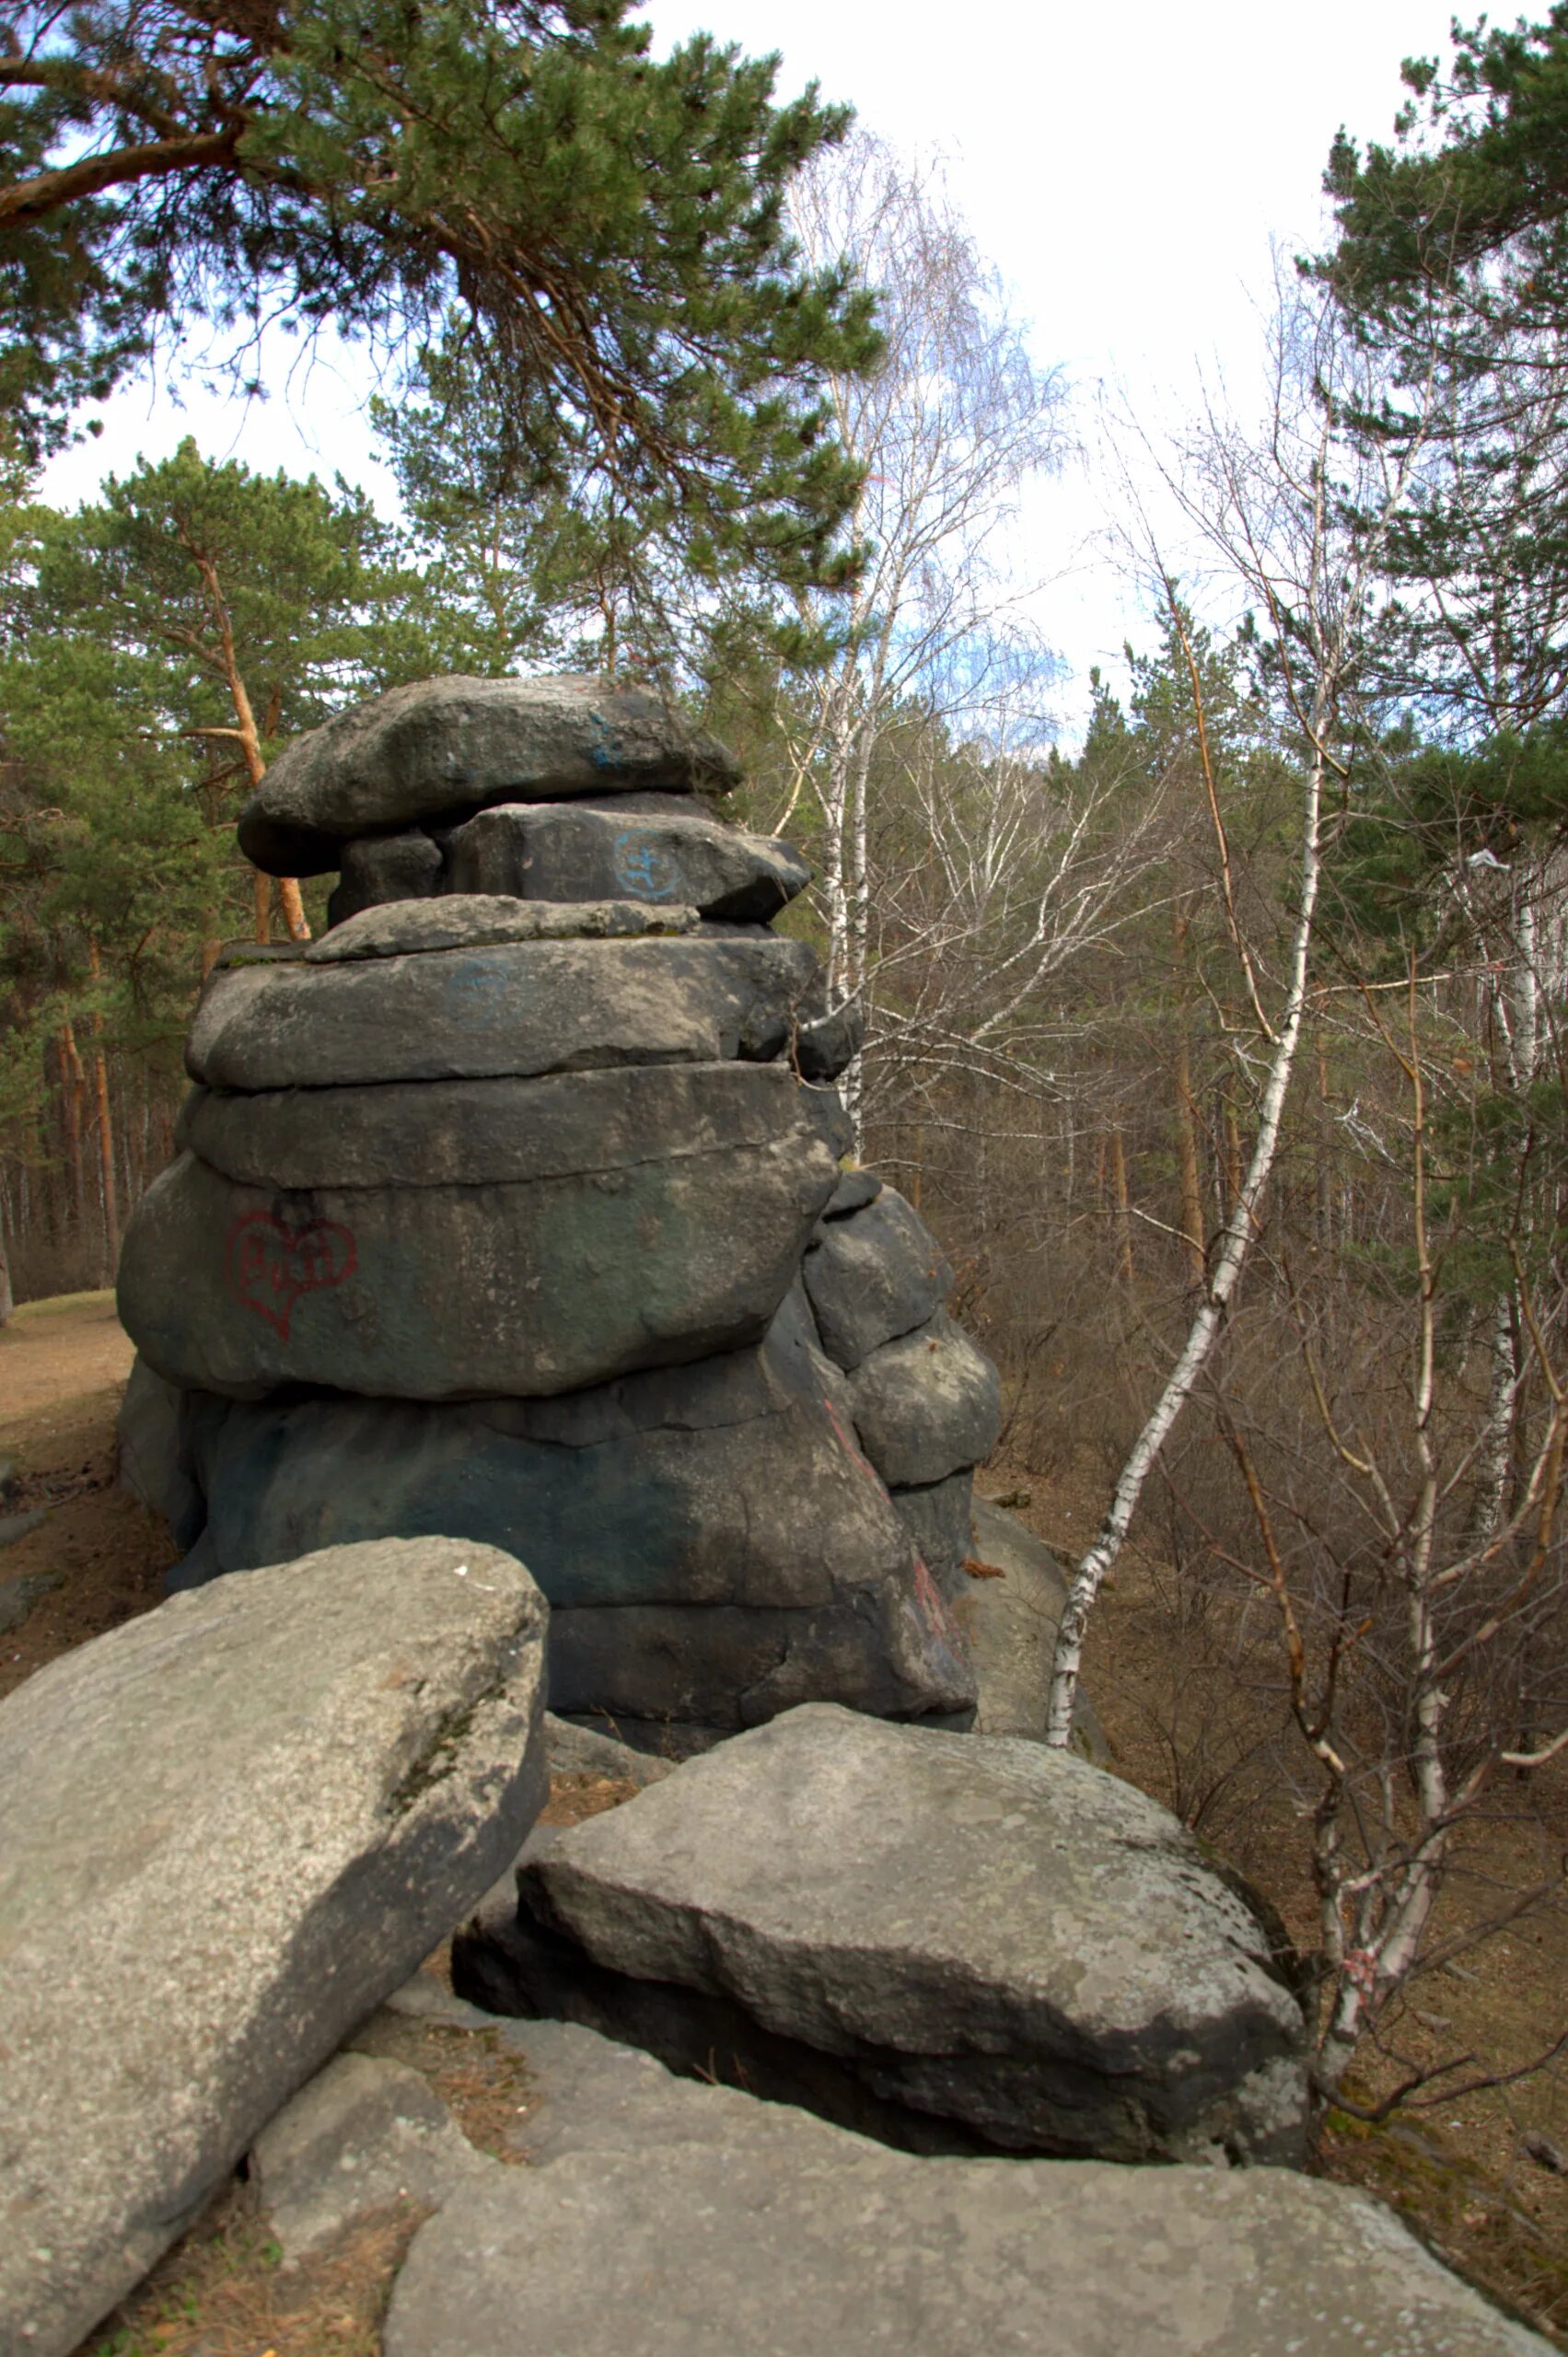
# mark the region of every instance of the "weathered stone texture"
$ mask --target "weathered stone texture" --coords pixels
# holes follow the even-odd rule
[[[181,1596],[50,1664],[0,1706],[0,1971],[6,1986],[0,2065],[0,2305],[8,2349],[64,2357],[156,2259],[271,2116],[482,1894],[517,1848],[542,1798],[542,1599],[517,1563],[495,1551],[432,1540],[377,1544],[263,1570]]]

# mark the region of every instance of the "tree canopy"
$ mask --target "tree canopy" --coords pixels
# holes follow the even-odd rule
[[[308,335],[329,323],[405,363],[441,336],[455,310],[465,352],[505,412],[507,457],[520,486],[559,493],[591,468],[628,488],[674,497],[697,540],[730,540],[758,523],[795,566],[831,579],[855,481],[816,389],[822,368],[865,366],[877,352],[871,298],[840,264],[803,268],[784,218],[784,186],[800,161],[842,134],[847,116],[807,93],[773,106],[774,59],[749,60],[701,35],[657,62],[626,0],[320,0],[308,8],[273,0],[28,0],[0,32],[0,383],[23,459],[59,441],[73,406],[204,320],[238,365],[272,321]]]

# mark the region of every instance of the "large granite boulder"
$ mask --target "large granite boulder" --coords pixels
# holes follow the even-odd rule
[[[756,936],[516,942],[331,963],[304,958],[228,968],[215,974],[199,1006],[187,1046],[187,1067],[195,1081],[244,1091],[540,1074],[672,1061],[772,1060],[785,1049],[816,961],[807,945],[760,934]]]
[[[760,1347],[549,1399],[494,1399],[432,1406],[333,1396],[197,1407],[184,1435],[210,1504],[211,1570],[225,1570],[383,1533],[449,1532],[523,1551],[552,1607],[550,1679],[559,1708],[726,1732],[814,1694],[899,1713],[970,1710],[976,1697],[965,1651],[887,1492],[866,1466],[831,1392],[834,1372],[809,1345],[792,1301]]]
[[[398,688],[296,738],[274,761],[239,820],[239,846],[256,865],[275,874],[314,875],[338,867],[342,842],[444,814],[461,816],[491,804],[603,794],[607,786],[685,792],[732,787],[740,774],[727,750],[645,691],[593,678],[482,679],[454,676]]]
[[[818,2357],[821,2351],[897,2349],[919,2357],[1021,2350],[1054,2357],[1545,2357],[1546,2345],[1442,2267],[1378,2205],[1359,2193],[1290,2172],[1168,2166],[1135,2172],[1090,2162],[910,2158],[794,2107],[667,2072],[649,2055],[563,2022],[496,2021],[420,1974],[354,2034],[354,2048],[302,2093],[252,2156],[252,2180],[285,2249],[384,2215],[389,2196],[447,2213],[422,2226],[393,2291],[386,2331],[387,2357],[513,2357],[520,2345],[575,2350],[589,2314],[597,2341],[633,2357]],[[526,2090],[503,2147],[520,2167],[464,2150],[429,2081],[401,2060],[432,2027],[469,2079]]]
[[[153,2263],[272,2116],[482,1894],[519,1844],[542,1799],[542,1598],[517,1562],[494,1550],[434,1539],[377,1544],[261,1570],[171,1601],[49,1665],[0,1705],[0,1956],[5,1990],[0,2060],[0,2308],[6,2348],[64,2357]]]
[[[1455,2277],[1368,2197],[1284,2171],[1174,2167],[1132,2171],[1090,2163],[922,2159],[872,2148],[772,2106],[778,2117],[766,2131],[714,2118],[679,2142],[567,2152],[540,2168],[496,2169],[457,2193],[416,2235],[393,2293],[385,2333],[386,2357],[514,2357],[519,2348],[575,2349],[591,2316],[593,2343],[624,2357],[821,2357],[825,2351],[898,2351],[900,2357],[967,2357],[1006,2351],[1044,2357],[1548,2357],[1548,2345]]]
[[[293,1382],[372,1396],[424,1398],[555,1394],[642,1368],[703,1357],[760,1339],[793,1279],[804,1242],[834,1183],[834,1161],[809,1096],[781,1068],[782,1086],[737,1108],[755,1132],[705,1151],[673,1151],[588,1170],[499,1180],[320,1184],[298,1188],[231,1179],[189,1151],[148,1190],[127,1237],[119,1278],[120,1316],[154,1370],[180,1384],[244,1397]],[[387,1099],[361,1131],[343,1118],[344,1153],[370,1168],[419,1108]],[[274,1121],[290,1156],[331,1151],[331,1113],[309,1106],[291,1144],[290,1108],[281,1105]],[[481,1129],[494,1166],[549,1144],[510,1135],[492,1106]],[[432,1129],[426,1166],[451,1151]],[[428,1123],[452,1104],[432,1089]],[[244,1164],[245,1136],[219,1146]]]
[[[655,908],[625,900],[576,903],[525,902],[481,894],[444,894],[436,902],[404,900],[368,905],[307,944],[261,947],[247,944],[231,945],[219,958],[218,968],[279,961],[279,957],[310,966],[356,963],[374,958],[519,942],[676,937],[701,932],[701,921],[695,910],[671,905]]]
[[[1079,1759],[1028,1742],[936,1733],[813,1703],[692,1761],[619,1810],[568,1830],[519,1871],[517,1918],[489,1917],[464,1931],[453,1962],[458,1991],[497,2010],[560,2014],[648,2046],[668,2061],[809,2104],[844,2124],[924,2150],[984,2148],[1114,2159],[1299,2161],[1307,2117],[1305,2017],[1269,1926],[1166,1810]]]
[[[691,906],[709,920],[768,923],[810,882],[811,868],[790,846],[698,815],[644,819],[604,809],[558,806],[503,805],[482,812],[453,834],[446,849],[447,888],[459,894],[494,894],[551,902],[577,903],[628,900],[645,904]]]

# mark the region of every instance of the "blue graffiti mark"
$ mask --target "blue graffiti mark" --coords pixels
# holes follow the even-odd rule
[[[587,715],[598,739],[590,748],[589,760],[594,767],[603,770],[612,770],[623,765],[622,756],[616,737],[602,715],[596,711]]]
[[[629,894],[641,900],[657,902],[674,900],[679,887],[679,875],[674,860],[646,838],[631,830],[616,836],[612,848],[612,865],[617,880]]]

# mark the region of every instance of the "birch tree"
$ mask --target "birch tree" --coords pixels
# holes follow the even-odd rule
[[[841,152],[812,161],[792,185],[791,220],[809,268],[819,273],[844,259],[877,295],[886,351],[871,374],[829,373],[827,395],[839,441],[863,471],[850,528],[866,559],[845,611],[802,606],[817,628],[834,627],[839,651],[796,698],[779,705],[798,795],[810,794],[819,809],[828,1004],[858,1003],[877,1036],[873,973],[873,801],[877,755],[901,715],[979,726],[988,706],[1041,702],[1051,667],[1022,622],[1024,586],[1009,570],[1007,539],[1027,485],[1062,455],[1065,392],[1057,372],[1040,367],[998,281],[947,195],[937,166],[912,164],[866,134],[853,134]],[[859,1059],[842,1083],[857,1134],[864,1115]]]
[[[1368,626],[1379,597],[1388,531],[1401,511],[1421,447],[1415,440],[1397,451],[1357,450],[1347,433],[1347,411],[1365,382],[1334,304],[1320,295],[1282,303],[1271,334],[1271,407],[1265,435],[1254,441],[1211,405],[1182,474],[1170,479],[1189,518],[1258,618],[1261,656],[1297,753],[1294,910],[1283,959],[1249,939],[1239,916],[1224,811],[1206,764],[1217,884],[1248,1016],[1235,1052],[1255,1097],[1253,1148],[1216,1237],[1188,1336],[1122,1466],[1098,1533],[1074,1570],[1058,1632],[1045,1739],[1060,1748],[1069,1744],[1086,1631],[1100,1590],[1126,1539],[1150,1473],[1212,1353],[1235,1297],[1260,1222],[1308,1004],[1326,821],[1348,784]],[[1355,470],[1352,500],[1346,501],[1345,470]],[[1346,523],[1348,505],[1361,517],[1359,529]]]

